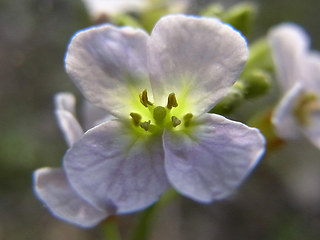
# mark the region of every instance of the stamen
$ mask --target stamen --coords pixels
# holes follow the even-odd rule
[[[173,127],[175,127],[181,124],[181,119],[180,121],[177,117],[173,116],[172,116],[171,120],[172,118],[172,123]]]
[[[184,126],[187,127],[189,126],[193,117],[193,114],[191,113],[187,113],[183,118],[184,122]]]
[[[149,129],[149,128],[151,121],[149,121],[151,120],[140,123],[140,127],[144,129],[146,131],[150,130]]]
[[[168,109],[172,109],[172,107],[177,107],[178,105],[177,100],[175,96],[175,93],[170,93],[168,97],[167,107]]]
[[[132,119],[135,126],[139,126],[139,124],[141,120],[141,118],[142,118],[140,114],[132,112],[131,111],[130,115]]]
[[[139,95],[140,101],[145,107],[148,107],[148,105],[152,105],[150,106],[154,105],[148,100],[147,91],[145,88]]]
[[[167,112],[165,108],[161,106],[157,106],[154,110],[153,112],[153,116],[157,124],[161,124],[165,118],[167,113]]]

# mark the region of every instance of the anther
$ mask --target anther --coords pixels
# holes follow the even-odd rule
[[[183,118],[184,122],[184,126],[187,127],[189,126],[193,117],[193,114],[191,113],[187,113],[186,116],[185,114]]]
[[[177,117],[173,116],[172,116],[171,120],[172,118],[172,123],[173,127],[175,127],[181,124],[181,119],[180,121]]]
[[[132,119],[135,126],[139,126],[139,124],[141,120],[141,118],[142,118],[140,114],[132,112],[131,114],[130,112],[130,115]]]
[[[145,88],[139,95],[140,101],[145,107],[148,107],[148,105],[154,105],[148,100],[147,91]]]
[[[150,130],[149,129],[149,128],[151,121],[149,121],[151,120],[140,123],[140,127],[144,129],[146,131]]]
[[[170,93],[168,97],[167,107],[168,109],[172,109],[172,107],[177,107],[178,105],[177,100],[175,96],[175,93]]]

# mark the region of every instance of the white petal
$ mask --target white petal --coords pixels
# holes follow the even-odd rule
[[[297,82],[303,80],[302,71],[304,64],[304,58],[308,48],[310,44],[310,40],[304,29],[294,24],[286,23],[275,27],[271,29],[268,36],[271,46],[271,48],[276,67],[279,80],[283,89],[288,90]]]
[[[320,148],[320,109],[316,109],[309,113],[308,117],[308,121],[306,126],[302,126],[301,130],[305,135],[316,147]]]
[[[310,51],[306,56],[301,64],[302,66],[304,87],[307,91],[313,92],[319,96],[320,96],[320,86],[319,82],[320,76],[320,53],[316,51]]]
[[[124,125],[117,121],[112,121],[102,124],[90,130],[84,134],[83,138],[76,142],[67,153],[64,160],[64,165],[70,182],[73,188],[83,197],[88,201],[98,207],[103,208],[108,199],[112,200],[118,208],[118,213],[125,213],[138,210],[146,207],[156,201],[159,197],[167,188],[168,184],[164,169],[163,157],[163,150],[160,135],[155,140],[153,135],[141,134],[134,132],[132,128]]]
[[[129,27],[117,28],[110,25],[105,25],[85,30],[80,32],[74,36],[69,46],[65,60],[66,70],[69,75],[80,89],[86,98],[92,103],[112,114],[119,117],[124,115],[127,117],[130,113],[130,105],[133,96],[139,102],[139,93],[145,89],[150,90],[150,84],[147,76],[146,63],[146,48],[148,35],[143,30],[135,30]]]
[[[275,127],[278,136],[279,136],[285,139],[291,139],[296,138],[300,135],[299,128],[299,127],[296,121],[295,116],[293,116],[293,112],[295,105],[297,101],[296,101],[300,94],[303,89],[302,84],[299,82],[295,84],[294,85],[291,90],[289,90],[281,100],[274,112],[272,118],[272,122]]]
[[[54,99],[55,107],[55,112],[56,116],[60,129],[61,130],[68,145],[69,146],[70,146],[83,135],[83,131],[82,128],[79,123],[75,117],[75,96],[70,93],[63,92],[55,95]]]
[[[176,132],[166,131],[164,135],[165,165],[169,180],[176,190],[188,197],[201,202],[208,202],[226,197],[239,185],[258,162],[264,151],[265,142],[264,138],[257,129],[251,128],[241,123],[232,121],[218,115],[212,114],[205,114],[199,125],[194,127],[193,131],[188,134],[181,132]]]
[[[77,120],[70,112],[62,110],[57,110],[56,112],[55,110],[56,117],[58,121],[59,126],[69,147],[73,145],[78,139],[80,139],[83,134],[83,132],[82,128]]]
[[[105,110],[101,108],[99,108],[92,104],[87,101],[85,101],[82,107],[83,123],[85,129],[87,130],[103,122],[104,122],[116,119],[115,118],[113,115],[107,114]]]
[[[92,227],[98,224],[102,220],[108,216],[113,213],[114,207],[110,206],[109,212],[104,210],[99,210],[94,207],[79,197],[70,186],[62,169],[45,168],[41,168],[34,172],[34,188],[35,192],[41,201],[51,210],[52,214],[61,219],[74,224],[78,225],[82,227]]]
[[[155,100],[160,105],[165,105],[167,96],[173,92],[176,94],[179,105],[179,98],[182,100],[187,93],[189,101],[187,105],[195,106],[198,108],[189,110],[195,113],[205,113],[210,109],[226,94],[228,90],[238,78],[243,69],[248,56],[248,50],[246,42],[239,32],[235,30],[230,26],[212,18],[189,17],[182,15],[173,15],[161,18],[152,31],[149,47],[149,71],[151,75],[151,82]]]
[[[61,92],[56,94],[55,94],[54,98],[55,110],[63,110],[69,112],[74,115],[75,113],[75,107],[76,101],[74,95],[70,93],[66,92]]]

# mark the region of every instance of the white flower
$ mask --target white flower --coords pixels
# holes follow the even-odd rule
[[[98,209],[87,202],[82,198],[73,190],[68,181],[65,172],[62,168],[50,168],[46,167],[36,170],[34,173],[34,178],[35,192],[41,201],[44,202],[54,215],[64,220],[78,225],[84,227],[90,227],[95,225],[108,216],[115,212],[115,207],[111,204],[103,210]],[[75,142],[83,136],[83,130],[75,117],[75,100],[74,96],[68,93],[60,93],[55,96],[55,113],[61,130],[69,147]]]
[[[319,103],[320,85],[320,56],[317,52],[309,50],[310,44],[310,40],[304,29],[297,25],[289,23],[285,23],[270,29],[269,38],[279,80],[284,96],[275,110],[272,120],[279,136],[285,139],[296,138],[302,134],[306,136],[315,146],[320,147],[320,107]]]
[[[83,0],[83,1],[87,8],[90,15],[94,18],[98,17],[102,14],[106,14],[108,16],[112,16],[116,15],[120,13],[131,12],[139,12],[147,6],[148,2],[148,0]]]
[[[74,192],[90,205],[106,214],[113,205],[118,215],[143,209],[155,202],[170,185],[183,195],[200,202],[207,203],[228,196],[245,178],[263,154],[265,142],[263,137],[258,130],[230,120],[218,115],[206,113],[224,96],[240,75],[248,56],[248,48],[245,40],[237,31],[216,19],[191,17],[180,15],[171,15],[160,19],[149,37],[144,31],[126,27],[118,28],[111,25],[106,25],[82,31],[75,35],[70,43],[66,57],[66,70],[75,83],[90,102],[104,109],[116,118],[91,129],[74,142],[64,157],[64,167],[70,186]]]
[[[83,0],[85,5],[88,10],[90,16],[94,19],[98,18],[101,16],[113,17],[119,14],[128,13],[138,13],[148,8],[157,7],[161,7],[163,3],[163,5],[167,5],[171,13],[175,13],[184,12],[190,5],[191,0],[164,0],[163,2],[148,0]]]

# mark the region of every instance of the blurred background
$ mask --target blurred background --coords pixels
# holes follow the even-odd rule
[[[87,231],[55,219],[34,195],[32,187],[32,173],[35,169],[46,166],[61,166],[62,158],[67,147],[56,123],[53,111],[53,97],[56,92],[67,91],[76,94],[79,104],[83,98],[65,73],[63,60],[68,43],[72,35],[77,31],[94,24],[81,0],[0,0],[0,239],[19,240],[23,239],[42,240],[80,240],[103,239],[103,230],[98,227]],[[277,240],[320,239],[320,151],[304,139],[286,143],[276,150],[268,152],[257,167],[235,194],[231,198],[207,205],[203,205],[181,197],[168,204],[157,214],[152,232],[151,239],[164,239],[187,240],[196,239],[207,240],[220,239],[225,240],[242,239]],[[293,21],[303,26],[311,36],[313,48],[320,49],[319,16],[320,2],[317,0],[256,0],[258,11],[253,29],[248,37],[248,41],[264,36],[270,27],[284,21]],[[279,99],[266,96],[253,102],[246,102],[230,117],[248,120],[240,113],[247,112],[254,114],[247,109],[257,109],[267,105],[271,106]],[[118,218],[123,234],[139,213]],[[193,1],[190,11],[194,13],[212,1]],[[228,7],[239,1],[219,1],[223,6]]]

